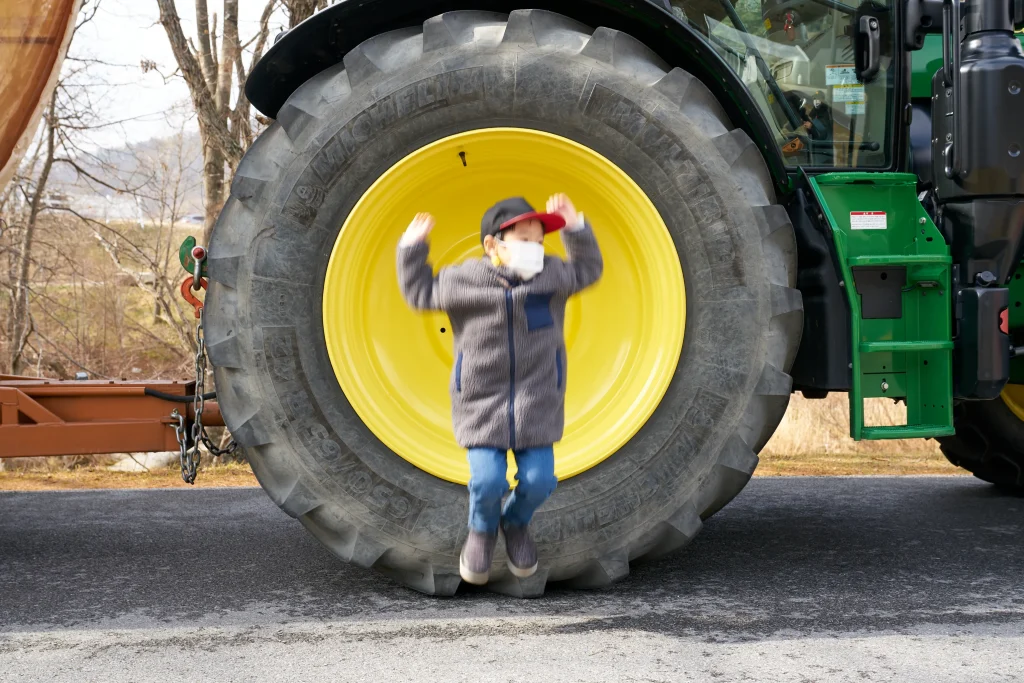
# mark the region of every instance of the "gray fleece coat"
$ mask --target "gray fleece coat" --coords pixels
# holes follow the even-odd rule
[[[567,298],[596,282],[602,274],[603,260],[589,222],[581,229],[562,232],[569,260],[546,255],[542,272],[529,281],[521,281],[505,266],[495,267],[486,257],[443,269],[435,276],[427,260],[429,247],[425,242],[397,249],[399,286],[405,299],[413,309],[445,311],[451,321],[456,359],[450,382],[455,439],[463,448],[488,447],[510,450],[552,445],[562,439],[564,424],[564,402],[567,373],[563,325]]]

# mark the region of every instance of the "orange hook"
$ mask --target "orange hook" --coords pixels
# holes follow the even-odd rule
[[[194,280],[194,276],[188,276],[183,282],[180,289],[182,296],[188,303],[194,307],[195,313],[195,317],[199,319],[204,305],[203,301],[196,298],[192,292],[192,287]],[[207,289],[207,279],[201,277],[199,283],[202,289]]]

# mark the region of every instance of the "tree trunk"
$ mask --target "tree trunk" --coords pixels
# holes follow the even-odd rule
[[[161,23],[164,27],[183,77],[188,87],[195,107],[203,145],[204,165],[204,210],[205,214],[203,243],[207,245],[214,224],[224,203],[225,187],[225,165],[236,166],[243,153],[233,132],[229,129],[232,76],[237,54],[240,49],[238,35],[238,0],[225,0],[223,30],[220,57],[216,55],[216,42],[207,23],[207,4],[205,0],[197,0],[197,18],[199,38],[198,54],[192,52],[182,31],[174,0],[157,0]]]
[[[324,9],[327,5],[327,0],[284,0],[284,4],[289,17],[289,22],[290,28],[310,17],[317,9]]]
[[[219,120],[227,122],[230,112],[229,107],[232,91],[232,76],[235,65],[236,53],[239,49],[238,26],[238,0],[224,0],[224,12],[223,33],[220,59],[218,63],[218,77],[215,95],[215,104]]]
[[[35,191],[32,198],[28,217],[17,257],[17,275],[11,330],[11,346],[10,365],[12,374],[22,374],[27,364],[24,359],[24,351],[31,333],[31,316],[28,297],[28,290],[32,261],[32,251],[36,227],[43,197],[54,160],[55,144],[55,115],[57,90],[51,95],[46,118],[46,153]]]
[[[219,148],[209,142],[205,133],[203,137],[204,161],[203,181],[204,185],[204,231],[202,244],[208,246],[213,227],[219,215],[224,203],[224,173],[225,159]]]
[[[238,0],[224,0],[224,15],[220,57],[217,63],[216,86],[214,93],[214,104],[218,123],[223,122],[226,127],[231,115],[230,104],[232,89],[232,75],[239,50],[238,23]],[[225,202],[225,164],[227,160],[221,147],[214,144],[204,135],[204,162],[205,220],[203,244],[208,246],[214,224]],[[237,164],[237,160],[232,164],[232,168]]]
[[[208,12],[206,0],[196,0],[196,11],[198,42],[198,49],[200,65],[208,87],[212,93],[216,86],[215,70],[211,46]]]

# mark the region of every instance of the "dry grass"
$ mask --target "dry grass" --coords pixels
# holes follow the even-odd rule
[[[773,437],[761,452],[756,476],[804,475],[852,475],[965,474],[962,470],[949,463],[940,451],[936,441],[921,439],[854,442],[849,436],[849,408],[846,394],[832,394],[821,400],[809,400],[796,393],[792,399],[786,416]],[[870,425],[885,425],[906,423],[905,407],[886,399],[871,399],[865,405],[866,423]]]
[[[163,468],[146,472],[112,472],[102,466],[88,465],[65,469],[25,468],[0,472],[0,491],[31,491],[89,489],[185,488],[191,486],[183,481],[178,468]],[[232,463],[207,467],[200,470],[194,486],[199,488],[259,486],[248,465]]]
[[[185,377],[193,370],[189,342],[195,332],[191,309],[177,292],[177,287],[187,274],[177,262],[177,247],[190,231],[114,222],[106,230],[64,215],[44,214],[40,221],[30,293],[30,302],[34,331],[25,358],[29,364],[20,374],[69,379],[81,370],[100,378],[144,377],[148,378]],[[0,271],[0,320],[8,316],[12,303],[9,279]],[[10,341],[0,332],[0,371],[9,371]],[[101,233],[110,251],[119,255],[120,268],[96,238]],[[0,244],[0,255],[11,245],[7,236]],[[139,275],[143,287],[122,269]],[[136,245],[150,260],[142,259],[131,245]]]

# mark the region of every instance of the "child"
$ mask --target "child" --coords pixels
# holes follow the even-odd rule
[[[547,213],[538,213],[521,197],[501,201],[486,212],[481,223],[481,239],[486,257],[443,269],[435,276],[427,260],[429,248],[426,240],[435,223],[431,214],[419,213],[402,236],[397,255],[399,284],[404,297],[413,309],[444,311],[450,317],[456,355],[450,386],[455,437],[468,452],[470,475],[469,534],[460,556],[460,574],[467,582],[480,585],[487,583],[499,527],[504,535],[511,573],[524,579],[537,571],[537,550],[527,528],[533,514],[555,489],[553,445],[563,437],[566,366],[563,326],[566,299],[599,280],[604,264],[591,228],[565,194],[556,194],[547,201]],[[563,229],[569,261],[543,254],[544,234]],[[510,449],[515,455],[518,470],[516,487],[502,507],[502,499],[509,489],[506,479],[506,456]]]

